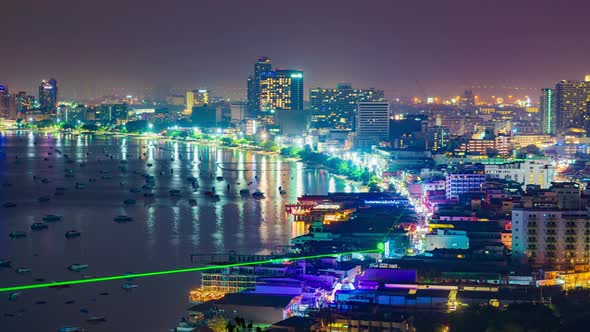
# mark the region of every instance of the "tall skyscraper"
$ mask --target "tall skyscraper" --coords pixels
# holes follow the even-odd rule
[[[556,106],[555,110],[556,126],[556,131],[562,133],[571,128],[584,128],[588,119],[587,108],[588,103],[590,100],[590,82],[580,81],[567,81],[565,80],[557,83],[555,90]]]
[[[259,115],[276,110],[303,110],[303,71],[293,70],[277,69],[273,70],[269,57],[260,57],[254,67],[254,73],[248,79],[248,111],[250,116],[254,116]]]
[[[257,114],[261,111],[260,94],[260,84],[261,76],[265,73],[272,71],[272,65],[269,57],[261,56],[258,60],[254,66],[254,73],[248,79],[248,110],[251,116]]]
[[[548,88],[544,88],[541,95],[540,100],[540,111],[542,119],[542,130],[544,134],[548,134],[550,135],[555,134],[556,122],[556,105],[555,90]]]
[[[358,105],[356,132],[355,143],[355,148],[364,148],[376,145],[381,141],[389,141],[389,102],[359,102]]]
[[[260,111],[267,112],[275,110],[303,110],[303,72],[296,70],[276,70],[274,71],[262,72],[260,79]]]
[[[354,130],[356,120],[357,108],[358,102],[381,102],[385,99],[383,90],[369,89],[353,89],[350,83],[339,83],[335,89],[316,88],[310,89],[310,110],[312,114],[312,125],[317,128],[327,128],[343,130]]]
[[[6,86],[0,85],[0,117],[7,118],[8,114],[8,98],[9,94],[8,89]]]
[[[39,102],[41,110],[45,112],[52,112],[56,111],[57,107],[58,99],[58,87],[57,82],[54,78],[42,81],[39,87]]]

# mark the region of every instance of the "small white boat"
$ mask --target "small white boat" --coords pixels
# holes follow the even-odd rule
[[[83,331],[83,329],[79,327],[63,327],[59,329],[58,332],[78,332]]]
[[[68,270],[76,272],[82,271],[88,269],[89,265],[85,264],[72,264],[67,267]]]
[[[8,299],[10,301],[16,301],[20,295],[22,293],[20,292],[14,292],[9,294]]]
[[[30,268],[20,267],[16,269],[15,272],[19,274],[23,274],[28,273],[32,271]]]
[[[134,289],[135,288],[139,287],[139,285],[131,283],[126,283],[121,286],[121,288],[122,288],[126,290]]]

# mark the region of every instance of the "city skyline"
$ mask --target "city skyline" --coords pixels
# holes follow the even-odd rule
[[[283,67],[305,70],[307,87],[335,86],[338,82],[350,82],[361,88],[380,88],[390,97],[421,95],[453,95],[471,87],[475,93],[492,94],[507,91],[536,97],[541,89],[564,79],[581,79],[590,66],[584,55],[590,46],[577,41],[584,40],[583,14],[589,5],[581,1],[570,2],[568,7],[555,8],[547,1],[522,1],[506,9],[501,3],[473,6],[467,1],[406,3],[378,2],[366,7],[358,7],[346,2],[301,3],[294,7],[263,1],[222,5],[213,1],[185,2],[175,6],[153,2],[140,7],[134,4],[105,1],[87,6],[66,0],[51,6],[32,0],[33,6],[12,2],[3,8],[2,25],[19,33],[7,34],[0,62],[5,64],[1,81],[13,90],[33,91],[37,82],[44,78],[57,77],[65,98],[85,98],[102,95],[111,88],[133,90],[204,87],[245,98],[246,88],[243,78],[250,74],[252,61],[262,55],[269,56]],[[16,14],[26,9],[30,14],[27,25]],[[47,29],[48,38],[39,38],[38,29]],[[558,37],[565,28],[570,38]],[[194,19],[195,13],[209,13]],[[477,19],[485,13],[485,21]]]

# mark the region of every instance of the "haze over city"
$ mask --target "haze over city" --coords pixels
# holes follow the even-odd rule
[[[148,94],[159,88],[208,88],[235,99],[246,98],[246,89],[243,79],[251,70],[251,62],[261,55],[268,55],[283,67],[305,70],[307,87],[333,86],[338,82],[351,82],[360,88],[380,87],[390,98],[419,95],[453,96],[470,87],[480,95],[509,94],[524,96],[563,79],[577,79],[590,68],[586,17],[590,4],[582,0],[569,1],[560,7],[553,1],[537,0],[478,2],[458,0],[448,1],[326,1],[184,1],[77,1],[9,0],[4,2],[0,14],[0,26],[4,32],[0,49],[0,80],[15,90],[34,90],[39,79],[56,76],[61,82],[64,98],[90,98],[115,93]]]

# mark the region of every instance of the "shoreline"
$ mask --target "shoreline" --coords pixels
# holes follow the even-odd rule
[[[109,132],[73,131],[50,130],[30,129],[0,129],[0,131],[21,131],[37,133],[69,133],[78,135],[85,134],[111,136],[122,136],[136,139],[145,140],[155,139],[178,143],[193,144],[220,147],[220,148],[251,152],[259,154],[263,154],[276,157],[282,160],[301,163],[307,167],[311,167],[317,169],[322,169],[328,171],[333,176],[343,181],[348,184],[356,186],[359,189],[358,192],[368,192],[369,187],[358,181],[354,181],[343,175],[336,174],[328,168],[324,166],[319,166],[308,164],[296,158],[281,156],[280,153],[276,152],[265,151],[259,148],[248,147],[224,146],[218,142],[195,140],[181,140],[173,138],[163,137],[155,134],[153,135],[147,135],[128,133]]]

